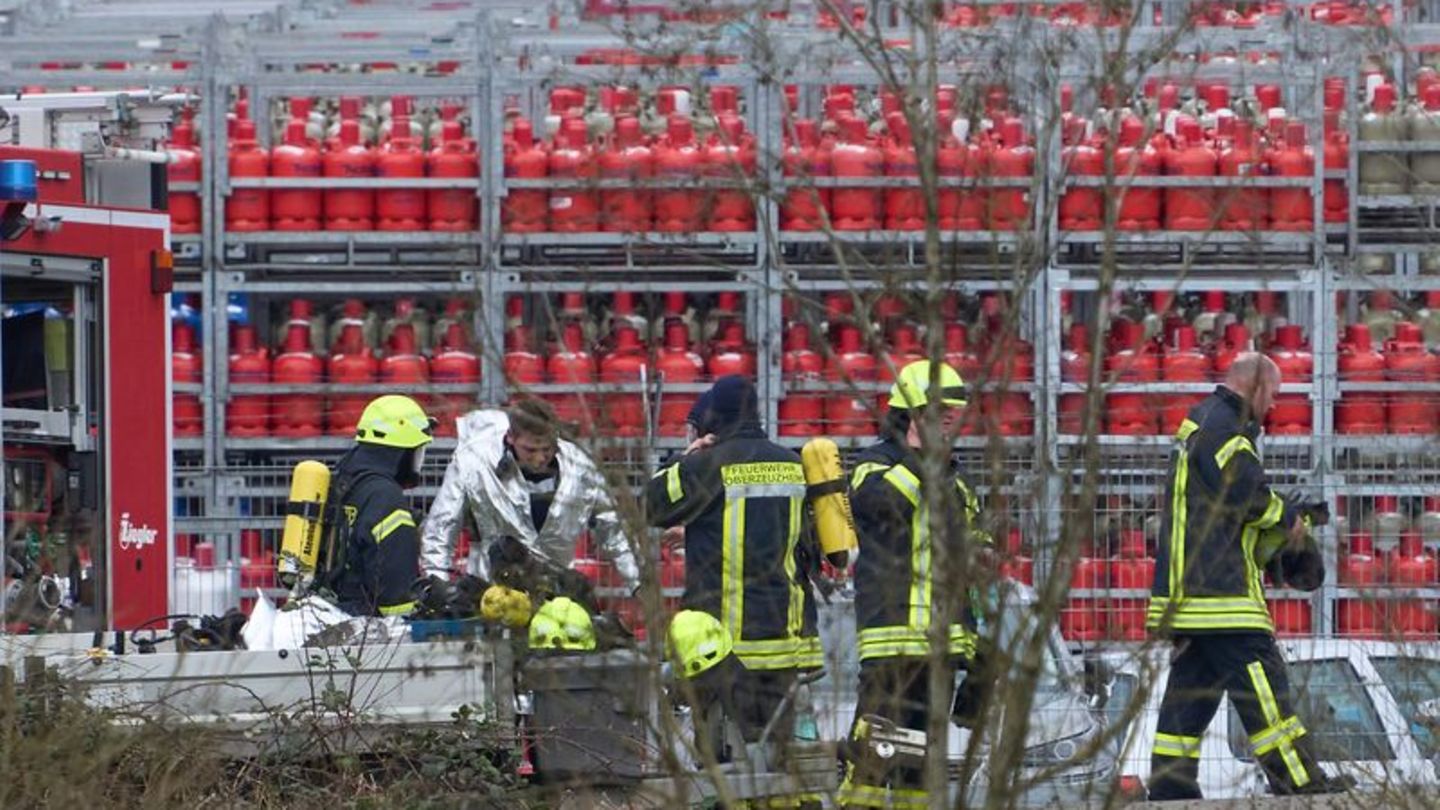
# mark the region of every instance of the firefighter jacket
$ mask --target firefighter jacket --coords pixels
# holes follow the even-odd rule
[[[855,466],[848,484],[852,495],[874,473],[883,473],[906,459],[911,451],[897,440],[887,438],[862,450],[855,458]],[[952,463],[951,472],[963,496],[968,523],[969,536],[972,541],[989,546],[993,544],[993,538],[982,524],[980,504],[972,488]]]
[[[1149,629],[1185,633],[1274,631],[1263,593],[1262,564],[1257,561],[1256,548],[1263,530],[1273,527],[1291,528],[1299,516],[1296,508],[1270,489],[1257,451],[1258,423],[1241,421],[1246,406],[1238,394],[1222,386],[1192,409],[1177,433],[1171,478],[1166,487],[1161,535],[1147,622]]]
[[[408,615],[415,605],[412,587],[419,575],[417,526],[396,475],[405,453],[392,448],[360,444],[338,463],[331,490],[337,524],[333,542],[339,556],[333,571],[328,573],[326,584],[335,593],[338,606],[352,615]]]
[[[820,559],[806,504],[806,484],[799,455],[768,440],[757,422],[748,421],[710,447],[682,457],[658,471],[645,488],[650,524],[662,527],[685,526],[686,577],[683,607],[704,611],[719,618],[734,640],[734,651],[748,670],[770,670],[819,667],[823,664],[809,580]]]
[[[951,554],[965,554],[968,543],[988,544],[988,534],[970,527],[978,522],[978,505],[969,487],[957,476],[951,476],[942,486],[945,496],[938,507],[925,501],[918,458],[896,444],[887,451],[901,456],[901,460],[885,468],[869,470],[850,496],[861,550],[854,567],[859,660],[928,656],[928,634],[935,605],[936,582],[933,561],[937,540],[932,533],[931,509],[944,510],[939,524],[947,528],[946,536],[938,539]],[[953,620],[948,622],[949,654],[970,658],[976,653],[975,617],[966,599],[956,600]]]
[[[467,511],[478,534],[478,547],[471,550],[470,573],[490,580],[489,547],[506,536],[515,538],[543,561],[563,569],[573,562],[577,540],[588,530],[599,551],[612,562],[630,591],[638,587],[639,577],[636,561],[603,477],[589,456],[573,443],[562,439],[558,443],[559,480],[544,525],[537,531],[531,512],[531,503],[518,466],[506,450],[504,438],[508,430],[508,417],[499,410],[480,410],[461,417],[457,422],[458,444],[423,527],[423,565],[426,573],[446,577],[450,571],[455,539],[464,524]]]

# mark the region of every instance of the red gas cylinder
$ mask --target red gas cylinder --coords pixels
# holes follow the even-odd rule
[[[1304,342],[1302,328],[1297,325],[1284,325],[1276,328],[1268,354],[1280,368],[1283,382],[1309,384],[1313,371],[1313,356]],[[1274,404],[1265,421],[1267,432],[1278,435],[1310,434],[1314,415],[1308,394],[1276,395]]]
[[[884,158],[880,150],[871,143],[863,120],[851,115],[838,121],[840,139],[834,146],[831,153],[832,172],[836,178],[872,178],[883,176]],[[881,228],[883,207],[880,189],[872,187],[839,187],[832,192],[831,223],[836,230],[872,230]]]
[[[671,187],[655,193],[655,230],[663,232],[693,232],[701,230],[705,222],[704,195],[693,189],[701,173],[703,160],[701,151],[694,139],[693,124],[687,116],[677,114],[669,118],[666,138],[654,150],[655,175]]]
[[[1382,580],[1382,566],[1375,556],[1371,536],[1364,533],[1354,533],[1349,537],[1348,552],[1341,556],[1337,573],[1339,584],[1343,587],[1358,589],[1359,593],[1352,597],[1336,600],[1336,615],[1337,635],[1350,638],[1377,639],[1382,635],[1382,607],[1376,603],[1371,589]]]
[[[1405,586],[1431,587],[1440,583],[1440,564],[1434,552],[1424,547],[1421,535],[1414,531],[1407,531],[1401,535],[1398,547],[1386,556],[1385,567],[1388,575],[1387,579],[1391,584]]]
[[[333,385],[365,385],[374,383],[378,372],[378,362],[373,353],[365,345],[363,327],[357,323],[348,323],[342,327],[339,338],[328,359],[327,374],[329,382]],[[329,400],[327,417],[329,435],[344,436],[353,436],[360,416],[366,406],[374,396],[369,394],[332,395]]]
[[[1068,605],[1061,613],[1061,630],[1066,639],[1074,641],[1097,641],[1104,638],[1106,625],[1102,615],[1107,601],[1094,592],[1107,587],[1108,573],[1107,560],[1098,554],[1093,543],[1088,543],[1082,549],[1073,569],[1071,585],[1072,591],[1087,591],[1092,592],[1078,596],[1072,595]]]
[[[1105,360],[1105,370],[1108,379],[1119,384],[1156,382],[1160,375],[1160,357],[1154,346],[1145,342],[1143,325],[1121,318],[1115,321],[1111,333],[1114,348]],[[1124,435],[1151,435],[1157,433],[1161,422],[1160,415],[1151,405],[1150,396],[1142,393],[1112,393],[1105,396],[1106,422],[1107,433]]]
[[[782,379],[787,388],[793,385],[813,385],[821,379],[825,367],[821,356],[810,348],[810,329],[804,322],[792,322],[785,330],[782,360]],[[790,436],[807,436],[820,435],[823,427],[825,397],[817,394],[789,393],[780,400],[778,407],[778,434]]]
[[[552,232],[588,232],[599,230],[600,208],[599,192],[583,187],[592,182],[596,175],[597,165],[587,139],[587,127],[584,119],[570,118],[564,120],[549,156],[549,175],[556,179],[573,179],[581,182],[576,187],[552,189],[549,201],[549,227]]]
[[[565,324],[559,348],[551,354],[546,363],[546,370],[551,384],[577,386],[590,386],[596,381],[596,367],[593,357],[586,351],[583,325],[573,321]],[[552,404],[558,418],[563,422],[576,425],[584,436],[593,432],[598,400],[595,394],[587,392],[549,394],[544,398]]]
[[[983,366],[979,356],[969,348],[968,330],[965,324],[955,321],[948,321],[944,327],[945,352],[944,361],[959,372],[963,380],[970,384],[979,379]]]
[[[1313,606],[1309,600],[1301,599],[1266,599],[1275,629],[1276,635],[1280,637],[1305,637],[1313,634]]]
[[[442,336],[438,349],[431,361],[430,368],[431,382],[442,385],[464,385],[473,387],[470,393],[451,392],[439,395],[432,400],[432,408],[438,422],[436,435],[450,437],[456,436],[456,420],[476,407],[476,396],[481,370],[479,358],[470,350],[464,325],[453,321]]]
[[[936,144],[937,177],[941,183],[957,183],[971,171],[968,165],[970,151],[968,146],[955,138],[952,131],[953,114],[943,111],[937,117]],[[983,220],[983,208],[977,208],[972,199],[974,193],[954,185],[941,185],[937,194],[938,227],[942,230],[978,230]],[[967,221],[962,229],[962,219]]]
[[[228,170],[231,178],[263,178],[269,175],[269,155],[255,142],[255,125],[251,120],[236,120],[234,137],[229,141]],[[225,204],[225,218],[227,231],[245,232],[261,231],[269,229],[269,194],[266,190],[257,188],[237,188],[232,191]]]
[[[1314,153],[1306,144],[1306,132],[1304,122],[1290,121],[1285,125],[1285,141],[1283,146],[1272,150],[1268,157],[1271,176],[1309,179],[1314,176]],[[1307,188],[1294,189],[1275,189],[1270,192],[1270,229],[1278,231],[1311,231],[1314,226],[1313,196]]]
[[[273,367],[273,382],[279,385],[316,385],[322,380],[324,362],[311,351],[311,330],[308,323],[292,321],[288,327],[283,352],[275,359]],[[273,425],[275,435],[289,437],[311,437],[322,435],[324,422],[323,399],[313,393],[295,394],[274,396]]]
[[[879,379],[886,382],[893,381],[900,370],[910,363],[923,358],[923,347],[919,340],[916,327],[909,324],[899,324],[891,330],[890,339],[891,347],[885,354],[878,370]],[[882,402],[888,400],[888,392],[881,395]]]
[[[1430,384],[1440,383],[1440,356],[1428,351],[1424,344],[1422,330],[1417,324],[1406,321],[1395,324],[1395,337],[1386,343],[1386,376],[1391,381]],[[1394,393],[1389,395],[1387,402],[1387,418],[1390,432],[1398,434],[1434,434],[1440,427],[1440,393]]]
[[[408,386],[415,390],[421,390],[427,386],[429,375],[429,364],[426,358],[418,354],[416,337],[413,324],[408,323],[398,323],[394,327],[389,340],[389,352],[380,363],[380,381],[387,384]],[[423,407],[428,406],[428,398],[415,394],[410,394]]]
[[[1191,117],[1181,115],[1177,121],[1177,147],[1165,154],[1166,175],[1182,177],[1214,177],[1217,171],[1218,158],[1214,150],[1205,143],[1199,123]],[[1165,228],[1171,230],[1210,230],[1215,214],[1215,198],[1212,188],[1167,188],[1164,193]]]
[[[1132,591],[1142,591],[1145,595],[1134,594],[1118,596],[1111,603],[1112,637],[1120,640],[1133,641],[1144,640],[1146,631],[1145,626],[1148,603],[1148,593],[1154,582],[1155,560],[1148,555],[1143,530],[1133,529],[1121,532],[1119,554],[1109,561],[1109,586],[1114,589]]]
[[[1223,377],[1228,371],[1237,356],[1242,353],[1254,350],[1248,328],[1243,323],[1228,323],[1224,328],[1224,333],[1216,345],[1214,359],[1214,369],[1217,377]]]
[[[757,369],[757,360],[755,352],[745,343],[745,334],[743,325],[735,320],[725,323],[714,342],[707,366],[712,378],[717,379],[724,376],[737,375],[753,379]]]
[[[1341,383],[1385,381],[1385,357],[1373,348],[1369,327],[1364,324],[1348,324],[1345,329],[1345,335],[1339,347],[1338,366],[1339,376]],[[1348,392],[1343,394],[1336,405],[1334,418],[1336,432],[1344,434],[1380,434],[1386,431],[1386,398],[1383,394],[1362,392]]]
[[[664,385],[677,384],[692,384],[700,381],[704,374],[705,366],[704,360],[690,348],[689,329],[683,321],[677,319],[669,322],[665,328],[664,345],[658,354],[656,364]],[[658,433],[664,436],[684,436],[686,432],[686,418],[699,395],[693,393],[673,391],[668,389],[663,391],[659,416]]]
[[[913,182],[919,175],[916,152],[909,127],[903,113],[895,112],[886,117],[890,138],[883,150],[886,177],[906,178]],[[926,213],[923,193],[917,186],[897,186],[884,191],[885,229],[904,231],[924,230]]]
[[[1220,228],[1224,230],[1247,231],[1266,229],[1269,206],[1269,191],[1250,188],[1250,183],[1244,179],[1216,192]],[[1221,151],[1218,175],[1233,178],[1246,178],[1263,176],[1265,166],[1264,157],[1256,142],[1252,123],[1246,119],[1237,119],[1235,125],[1234,140],[1230,147]]]
[[[1026,553],[1023,542],[1023,537],[1019,528],[1011,529],[1007,537],[1006,552],[1000,564],[1000,575],[1011,580],[1034,586],[1034,564],[1033,557]]]
[[[382,178],[424,178],[426,163],[425,156],[410,135],[410,123],[407,117],[396,114],[392,120],[391,136],[381,149],[376,162],[376,175]],[[382,189],[376,193],[377,229],[383,231],[422,231],[426,225],[426,197],[423,189]]]
[[[1000,136],[999,146],[989,153],[987,163],[988,177],[998,180],[1030,180],[1034,166],[1034,149],[1028,145],[1022,120],[1013,116],[1004,119],[999,128]],[[1028,187],[997,189],[991,192],[988,227],[994,230],[1020,230],[1028,224],[1030,217],[1030,195]]]
[[[1433,588],[1440,580],[1440,570],[1435,553],[1425,548],[1418,532],[1407,532],[1401,536],[1399,546],[1386,560],[1390,583],[1399,586]],[[1403,639],[1434,639],[1437,631],[1437,616],[1432,599],[1405,599],[1392,601],[1389,605],[1389,633]]]
[[[717,131],[704,155],[704,166],[707,176],[739,186],[714,190],[707,195],[708,230],[730,232],[754,230],[756,223],[755,211],[748,185],[756,177],[757,161],[754,140],[745,131],[743,118],[731,113],[720,113]]]
[[[194,329],[189,324],[177,322],[172,325],[172,382],[176,384],[202,384],[202,357],[195,353]],[[172,396],[173,436],[198,436],[203,434],[203,410],[198,394],[183,394],[177,393]]]
[[[441,140],[427,155],[427,172],[431,178],[478,178],[479,166],[474,142],[464,136],[463,128],[459,121],[452,120],[443,122]],[[432,189],[427,191],[428,228],[433,231],[459,232],[473,230],[477,227],[478,201],[474,188]]]
[[[1063,193],[1058,207],[1059,227],[1063,230],[1074,231],[1097,230],[1102,227],[1104,214],[1104,196],[1101,188],[1090,186],[1070,188]],[[1080,119],[1074,119],[1069,121],[1063,133],[1062,160],[1068,177],[1092,178],[1105,176],[1105,164],[1103,151],[1087,141],[1085,136],[1086,122]]]
[[[271,177],[317,178],[321,176],[321,163],[319,151],[310,145],[305,132],[306,122],[302,120],[292,120],[286,125],[284,141],[272,148],[270,162]],[[320,228],[322,190],[318,189],[276,189],[271,192],[270,204],[273,229],[279,231],[312,231]]]
[[[1340,111],[1330,110],[1324,113],[1325,140],[1323,154],[1323,164],[1326,171],[1348,171],[1348,133],[1340,122]],[[1326,179],[1324,183],[1324,221],[1328,223],[1342,223],[1348,221],[1349,205],[1347,188],[1344,179]]]
[[[506,352],[502,361],[508,387],[512,396],[524,392],[529,386],[543,384],[545,380],[545,360],[534,352],[534,341],[530,327],[525,325],[516,325],[508,330],[505,335]]]
[[[201,154],[195,146],[193,121],[194,109],[186,107],[180,122],[173,127],[171,140],[165,147],[171,158],[167,168],[167,182],[172,183],[199,183],[202,178]],[[201,203],[198,191],[171,191],[168,195],[168,204],[171,221],[171,232],[177,234],[199,233],[201,226]]]
[[[985,329],[984,356],[988,362],[987,381],[1003,383],[1030,382],[1034,376],[1034,350],[1032,345],[1020,337],[1015,326],[1009,322],[1009,317],[1006,313],[1006,301],[1001,295],[985,295],[981,301],[981,312]]]
[[[1115,159],[1117,176],[1129,179],[1161,176],[1164,172],[1164,157],[1145,136],[1145,123],[1135,116],[1125,116],[1121,121]],[[1162,189],[1151,186],[1128,185],[1118,205],[1116,227],[1120,230],[1155,230],[1162,226]]]
[[[647,365],[646,349],[640,344],[638,330],[629,326],[620,326],[615,330],[613,351],[602,359],[600,368],[601,382],[615,384],[620,383],[635,384],[641,382],[642,371]],[[622,437],[637,437],[643,435],[645,430],[645,415],[641,395],[637,393],[610,394],[605,397],[605,414],[601,424],[608,424],[611,435]]]
[[[813,231],[820,229],[825,214],[831,203],[831,190],[827,188],[812,188],[804,179],[831,176],[830,152],[821,146],[818,128],[813,120],[803,119],[794,122],[795,137],[787,146],[784,158],[785,177],[802,180],[797,185],[788,188],[780,208],[780,226],[782,230]]]
[[[360,143],[360,122],[353,120],[345,120],[340,123],[337,148],[327,151],[322,157],[322,172],[325,177],[350,179],[372,177],[375,172],[375,156],[373,151]],[[323,192],[324,220],[326,230],[343,231],[361,231],[374,229],[375,191],[368,189],[331,189]]]
[[[257,345],[255,326],[233,326],[231,333],[231,352],[229,360],[229,380],[231,384],[261,384],[270,382],[271,363],[267,350]],[[226,406],[226,430],[229,435],[242,437],[265,436],[269,431],[270,397],[263,395],[232,395]]]
[[[514,122],[510,137],[506,143],[504,167],[504,177],[518,179],[544,179],[548,174],[549,161],[546,152],[536,144],[531,122],[522,117]],[[501,206],[503,230],[512,233],[531,233],[546,231],[548,218],[548,191],[536,189],[512,189],[507,192]]]
[[[1073,323],[1067,336],[1067,345],[1061,356],[1061,378],[1063,383],[1085,385],[1089,378],[1091,359],[1088,330],[1083,323]],[[1087,394],[1083,393],[1060,394],[1058,405],[1058,429],[1061,434],[1078,435],[1084,432],[1084,412]]]
[[[608,180],[626,180],[637,185],[649,180],[654,174],[654,161],[652,150],[644,144],[639,120],[632,116],[623,116],[616,120],[613,147],[598,154],[599,177]],[[653,192],[642,188],[608,188],[601,191],[602,207],[602,229],[611,232],[644,232],[650,230],[653,210]]]
[[[1192,326],[1186,325],[1175,329],[1168,340],[1161,364],[1161,376],[1164,381],[1178,383],[1202,383],[1208,381],[1212,364],[1211,359],[1197,348],[1195,331]],[[1169,393],[1162,397],[1161,432],[1168,435],[1177,431],[1193,405],[1205,398],[1204,394]]]
[[[872,407],[874,400],[865,389],[877,379],[878,366],[874,357],[861,349],[860,333],[857,327],[844,323],[838,329],[836,352],[830,359],[826,372],[826,378],[837,383],[825,404],[826,433],[846,436],[875,434],[875,421]]]

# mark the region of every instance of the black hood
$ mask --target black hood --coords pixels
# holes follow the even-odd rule
[[[763,433],[759,420],[757,391],[753,383],[744,377],[732,375],[721,378],[703,395],[696,408],[698,418],[696,424],[700,435],[713,434],[721,440],[742,433]]]
[[[416,451],[357,442],[341,459],[337,466],[337,472],[341,474],[365,471],[374,472],[396,481],[403,487],[408,488],[419,483],[416,476],[411,472],[411,455]]]

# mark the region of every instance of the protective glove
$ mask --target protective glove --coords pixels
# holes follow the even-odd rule
[[[453,593],[450,583],[441,576],[431,575],[416,581],[412,588],[417,605],[415,617],[436,618],[447,615],[449,606]]]
[[[1303,518],[1307,518],[1312,526],[1321,526],[1328,525],[1330,518],[1329,503],[1322,499],[1307,499],[1301,492],[1293,491],[1283,497],[1289,507]]]

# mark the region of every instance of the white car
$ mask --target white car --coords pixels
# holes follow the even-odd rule
[[[1348,775],[1356,779],[1358,791],[1375,791],[1400,785],[1436,787],[1440,735],[1440,643],[1411,644],[1311,639],[1281,639],[1280,648],[1289,665],[1293,702],[1316,750],[1319,763],[1331,776]],[[1104,654],[1109,693],[1105,708],[1109,726],[1123,722],[1126,708],[1145,684],[1149,684],[1142,710],[1132,718],[1125,736],[1119,783],[1126,792],[1141,796],[1150,772],[1151,752],[1161,700],[1169,670],[1169,645],[1159,643],[1142,652]],[[1264,775],[1255,761],[1238,714],[1226,698],[1202,740],[1199,785],[1206,799],[1227,799],[1263,796],[1270,793]]]
[[[1036,783],[1016,799],[1021,806],[1071,806],[1087,800],[1103,799],[1113,787],[1120,750],[1118,743],[1101,747],[1095,756],[1082,760],[1076,755],[1093,747],[1104,728],[1104,717],[1083,689],[1084,676],[1055,626],[1045,631],[1040,675],[1033,700],[1020,781]],[[820,740],[841,741],[848,735],[854,714],[858,682],[854,609],[852,601],[838,597],[820,609],[821,633],[826,654],[827,677],[810,688]],[[1002,646],[1013,647],[1031,615],[1034,594],[1028,587],[1011,582],[1006,590],[1005,605],[997,638]],[[948,743],[953,805],[961,801],[958,778],[971,734],[951,724]],[[985,795],[988,769],[983,746],[974,767],[966,804]]]

